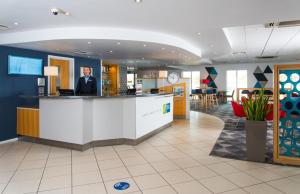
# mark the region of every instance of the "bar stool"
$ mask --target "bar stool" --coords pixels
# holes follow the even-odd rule
[[[204,95],[202,89],[196,89],[196,93],[198,98],[197,101],[197,107],[199,108],[201,105],[203,108],[204,102]]]
[[[207,101],[208,101],[207,103],[211,106],[215,106],[213,105],[219,106],[219,104],[217,94],[217,90],[214,88],[215,89],[211,89],[207,90]]]
[[[195,90],[193,88],[192,93],[190,96],[191,108],[196,108],[197,99],[197,95]]]

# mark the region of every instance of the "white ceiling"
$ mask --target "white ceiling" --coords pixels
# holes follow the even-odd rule
[[[300,0],[175,0],[144,0],[139,5],[132,0],[54,0],[48,1],[26,0],[0,0],[0,24],[9,26],[9,29],[0,31],[0,43],[7,45],[58,52],[72,53],[75,49],[86,50],[96,53],[116,48],[111,57],[103,58],[122,60],[137,60],[142,57],[146,61],[159,61],[170,64],[174,63],[179,64],[198,64],[200,60],[199,55],[204,59],[209,59],[216,63],[257,62],[253,57],[259,53],[266,42],[269,32],[254,25],[268,23],[266,22],[296,20],[300,19],[299,9],[300,5]],[[143,51],[139,44],[146,44],[140,40],[118,38],[108,41],[97,38],[91,39],[93,46],[87,47],[88,30],[85,33],[87,37],[83,39],[75,38],[66,40],[67,32],[60,38],[57,33],[52,34],[51,39],[46,39],[35,42],[18,42],[10,40],[25,38],[19,35],[23,33],[28,35],[46,31],[50,32],[54,29],[69,29],[76,28],[87,29],[93,27],[126,29],[157,33],[174,37],[174,41],[149,41],[145,38],[146,43],[152,46]],[[265,55],[276,53],[281,56],[277,60],[287,60],[294,61],[299,54],[300,37],[296,36],[287,43],[287,38],[281,39],[282,35],[291,38],[297,31],[283,29],[274,31],[265,49]],[[237,43],[231,48],[222,29],[237,26],[243,27],[237,27],[235,34]],[[72,16],[53,16],[50,11],[54,6],[70,12]],[[248,54],[232,55],[231,52],[239,52],[243,49]],[[175,49],[178,56],[166,54]],[[115,46],[117,40],[121,40],[120,48]],[[166,50],[158,49],[163,46]],[[16,21],[20,25],[13,25]],[[190,61],[185,60],[190,56]],[[8,40],[15,44],[9,44]]]
[[[258,61],[262,61],[262,59],[257,59],[257,57],[276,57],[273,59],[263,59],[266,60],[280,61],[299,60],[300,58],[300,26],[288,27],[279,27],[267,28],[263,25],[253,25],[249,26],[245,26],[224,28],[224,32],[226,36],[231,47],[232,53],[227,55],[219,56],[217,60],[230,61],[238,60],[242,61],[245,60],[253,62]]]
[[[154,66],[158,65],[159,66],[183,64],[191,64],[199,62],[200,58],[196,55],[189,52],[183,49],[177,47],[155,43],[134,41],[116,40],[95,40],[70,39],[66,40],[53,40],[13,44],[14,47],[24,48],[42,51],[85,57],[97,59],[103,59],[112,63],[121,64],[131,64],[145,66]]]

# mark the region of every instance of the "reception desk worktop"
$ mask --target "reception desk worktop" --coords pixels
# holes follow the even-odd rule
[[[47,96],[39,97],[39,138],[36,138],[35,140],[65,147],[71,147],[74,149],[84,150],[92,146],[98,146],[122,144],[136,144],[148,137],[169,126],[173,120],[173,94],[163,94],[161,95],[123,96],[104,97],[96,96]]]

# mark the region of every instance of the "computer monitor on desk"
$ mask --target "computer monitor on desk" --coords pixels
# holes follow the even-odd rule
[[[70,89],[59,89],[59,95],[62,96],[74,96],[75,95],[74,90]]]
[[[136,95],[136,89],[128,89],[127,91],[127,95]]]
[[[158,94],[159,93],[159,89],[157,88],[152,88],[150,91],[151,94]]]

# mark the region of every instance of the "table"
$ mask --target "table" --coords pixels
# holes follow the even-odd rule
[[[218,96],[220,103],[227,103],[227,96],[226,98],[227,94],[228,91],[224,90],[219,90],[218,92]]]

